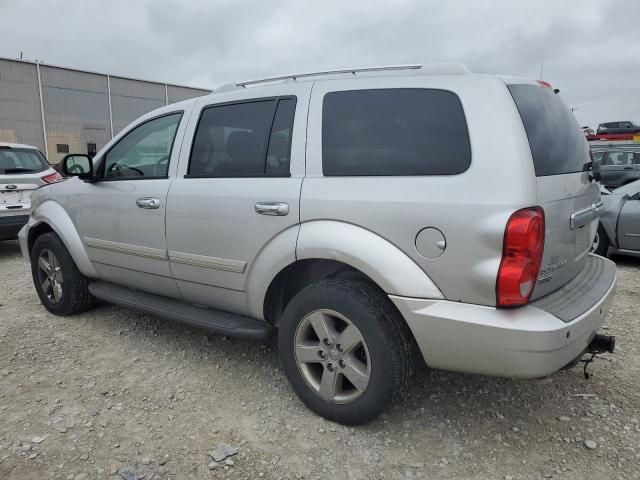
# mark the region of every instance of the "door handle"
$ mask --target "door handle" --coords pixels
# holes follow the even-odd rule
[[[160,201],[158,198],[148,197],[141,197],[136,200],[136,204],[139,208],[150,209],[158,209],[160,206]]]
[[[286,216],[289,212],[289,204],[282,202],[257,202],[254,208],[256,213],[264,215],[277,216]]]
[[[624,167],[625,170],[634,170],[634,167]]]

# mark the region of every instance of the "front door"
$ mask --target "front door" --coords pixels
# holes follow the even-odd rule
[[[278,253],[287,256],[292,263],[295,259],[295,246],[299,224],[299,199],[304,170],[306,115],[310,85],[286,85],[272,89],[283,94],[246,100],[246,92],[231,92],[203,98],[196,107],[186,134],[177,178],[171,185],[167,203],[167,245],[172,273],[185,300],[241,314],[251,315],[247,298],[247,283],[257,258],[271,242],[278,245]],[[272,266],[277,263],[274,255]]]
[[[169,173],[171,164],[177,162],[179,152],[173,146],[183,113],[173,112],[143,122],[122,137],[97,163],[97,181],[84,184],[76,203],[82,207],[75,212],[75,224],[89,255],[101,279],[168,296],[179,297],[175,282],[171,277],[166,251],[165,222],[166,197],[171,181]]]

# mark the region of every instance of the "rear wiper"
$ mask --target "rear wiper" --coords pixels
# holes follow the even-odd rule
[[[6,174],[19,173],[31,173],[35,172],[35,170],[26,168],[8,168],[4,170],[5,175]]]

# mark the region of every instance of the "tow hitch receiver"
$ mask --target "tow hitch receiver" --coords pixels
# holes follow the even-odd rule
[[[597,354],[606,353],[613,353],[615,348],[615,336],[612,336],[596,334],[587,347],[585,354],[586,353],[592,354],[590,358],[581,360],[585,364],[583,371],[585,378],[589,379],[590,375],[587,371],[587,366],[594,361]]]
[[[615,348],[615,336],[612,336],[596,334],[589,344],[587,348],[587,352],[592,354],[609,353],[613,353]]]

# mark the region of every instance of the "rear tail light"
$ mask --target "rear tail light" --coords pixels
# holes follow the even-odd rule
[[[544,212],[539,206],[516,211],[510,218],[505,229],[503,251],[502,258],[497,276],[496,293],[497,307],[516,307],[528,303],[535,286],[540,269],[543,254],[545,230]]]
[[[58,172],[57,172],[41,177],[41,179],[47,184],[55,183],[63,178]]]

